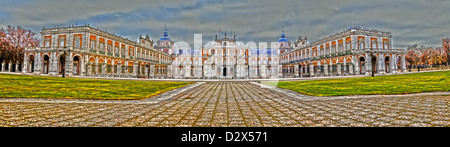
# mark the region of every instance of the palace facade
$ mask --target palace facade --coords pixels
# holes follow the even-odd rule
[[[172,64],[169,66],[172,72],[168,77],[179,78],[194,78],[217,79],[233,79],[256,78],[278,78],[280,73],[278,72],[281,67],[278,63],[278,55],[276,50],[266,49],[260,49],[256,48],[256,44],[244,44],[241,42],[236,41],[236,36],[230,37],[225,33],[224,37],[216,37],[215,40],[207,43],[200,49],[193,49],[180,47],[176,45],[172,47],[174,52],[172,54]]]
[[[167,73],[167,66],[172,62],[169,54],[153,49],[153,42],[148,36],[139,38],[137,42],[88,26],[71,26],[59,28],[44,28],[41,32],[40,47],[34,48],[27,48],[24,52],[24,65],[23,73],[45,74],[54,75],[62,75],[63,73],[68,76],[91,76],[114,77],[132,77],[136,78],[143,77],[150,77],[165,76]]]
[[[373,70],[373,74],[379,74],[405,72],[405,49],[392,49],[392,36],[390,32],[384,32],[372,29],[372,30],[360,28],[361,27],[351,27],[344,31],[333,35],[332,35],[311,43],[304,43],[307,42],[306,36],[303,40],[301,37],[295,42],[295,47],[292,51],[284,53],[280,55],[283,72],[283,77],[307,77],[328,76],[351,75],[371,75]]]
[[[305,77],[369,74],[377,74],[405,72],[405,51],[401,49],[392,49],[391,33],[364,29],[357,27],[352,27],[342,32],[311,43],[304,37],[299,37],[293,44],[288,40],[283,29],[281,36],[275,44],[275,48],[270,48],[252,43],[245,44],[236,40],[236,36],[229,36],[217,37],[199,48],[193,49],[186,43],[176,43],[170,38],[166,27],[162,37],[155,43],[148,35],[139,37],[138,41],[133,41],[102,30],[85,25],[42,29],[41,34],[40,47],[34,48],[27,48],[24,52],[24,58],[23,73],[76,76],[122,77],[133,78],[184,78],[207,79],[235,79],[258,78]]]

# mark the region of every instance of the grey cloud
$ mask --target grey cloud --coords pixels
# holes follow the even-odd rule
[[[10,23],[32,28],[37,32],[44,26],[51,27],[55,25],[68,25],[76,22],[80,24],[88,23],[126,37],[136,38],[141,34],[150,34],[154,40],[161,37],[164,24],[169,24],[169,35],[177,40],[186,41],[192,44],[194,33],[203,33],[203,41],[212,40],[218,31],[218,27],[222,27],[222,32],[230,33],[232,27],[237,39],[243,42],[276,41],[280,36],[281,26],[285,26],[287,38],[293,41],[299,36],[308,36],[311,42],[343,30],[352,25],[378,29],[384,31],[389,31],[393,33],[394,47],[399,48],[404,48],[412,43],[421,43],[427,46],[440,46],[440,38],[450,36],[450,9],[446,8],[450,5],[449,0],[379,0],[375,1],[355,0],[286,0],[282,1],[256,0],[231,1],[227,0],[212,1],[200,0],[178,1],[173,0],[165,1],[155,1],[137,0],[133,1],[117,0],[98,0],[94,1],[82,0],[74,2],[68,1],[43,0],[39,1],[21,1],[22,5],[9,0],[6,0],[10,7],[0,12],[0,26]]]

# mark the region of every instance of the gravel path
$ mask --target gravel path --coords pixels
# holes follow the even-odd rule
[[[169,92],[159,96],[140,101],[110,101],[39,99],[0,99],[0,125],[5,127],[16,126],[85,126],[93,127],[98,126],[127,126],[161,127],[165,126],[176,127],[194,127],[198,126],[205,127],[254,127],[311,126],[315,127],[324,126],[354,126],[358,127],[371,126],[379,127],[384,126],[429,126],[450,127],[450,97],[448,92],[394,96],[360,96],[338,97],[312,97],[299,95],[295,93],[267,87],[253,83],[243,81],[241,82],[210,82],[196,83],[185,88]]]

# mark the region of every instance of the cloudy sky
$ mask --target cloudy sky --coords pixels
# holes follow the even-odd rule
[[[153,40],[157,40],[162,36],[164,29],[164,24],[168,25],[169,36],[176,41],[184,41],[192,44],[195,34],[203,34],[203,43],[213,40],[220,26],[222,31],[230,34],[232,30],[238,40],[245,43],[250,41],[259,42],[270,42],[275,41],[280,37],[281,27],[285,25],[286,37],[292,41],[296,40],[298,36],[307,36],[310,43],[326,36],[345,30],[352,25],[392,32],[394,48],[404,48],[409,45],[415,44],[436,47],[441,46],[441,38],[450,37],[450,0],[444,0],[157,0],[24,0],[0,0],[0,28],[9,25],[20,26],[28,28],[37,33],[44,27],[65,26],[72,24],[82,25],[87,24],[135,40],[141,35],[149,34]]]

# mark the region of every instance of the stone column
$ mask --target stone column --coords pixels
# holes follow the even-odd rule
[[[73,76],[73,53],[71,52],[69,52],[67,57],[66,58],[66,75],[69,76]]]
[[[405,57],[405,55],[402,55],[402,57],[401,61],[402,59],[401,64],[402,70],[401,68],[402,72],[404,72],[405,74],[406,70]]]
[[[1,72],[7,72],[5,71],[6,65],[7,64],[3,61],[1,64],[2,68],[1,66]]]
[[[353,75],[359,75],[360,74],[359,63],[360,62],[359,59],[356,58],[356,56],[353,56],[352,61],[354,69],[355,69],[354,72],[352,71],[354,70],[350,70],[355,74]]]
[[[19,67],[20,63],[17,62],[15,68],[15,72],[18,73],[20,72]]]
[[[86,68],[86,62],[89,62],[89,58],[88,57],[90,56],[86,55],[84,57],[80,59],[80,63],[81,62],[80,64],[79,62],[81,69],[80,75],[87,75]]]
[[[337,64],[337,74],[340,75],[341,75],[341,64]]]
[[[138,64],[137,65],[134,61],[133,63],[133,68],[132,66],[133,70],[133,76],[137,76],[137,72]]]
[[[314,65],[312,64],[309,65],[310,71],[310,75],[311,77],[314,76]]]
[[[40,74],[40,68],[41,70],[40,66],[41,62],[42,62],[40,57],[40,53],[36,53],[34,65],[35,69],[34,68],[33,74]]]
[[[355,65],[349,65],[349,74],[352,75],[354,74],[353,70],[353,66]]]
[[[384,55],[382,54],[380,54],[378,58],[378,63],[379,61],[378,66],[379,71],[378,69],[377,73],[380,74],[384,74],[386,73]]]
[[[323,65],[324,69],[324,75],[328,75],[328,64],[326,63]]]
[[[8,65],[9,69],[8,67],[8,72],[12,72],[13,70],[12,71],[13,65],[11,60]]]
[[[317,73],[321,73],[321,67],[320,69],[321,64],[320,61],[317,61],[317,66],[318,68]]]
[[[300,65],[296,64],[294,66],[294,77],[300,76],[299,75],[300,70],[299,72],[299,66]]]
[[[58,64],[57,64],[59,60],[56,59],[56,52],[52,52],[50,55],[49,66],[49,74],[55,76],[57,75],[57,68]]]
[[[106,71],[106,63],[101,63],[101,69],[102,67],[101,71],[102,69],[101,73],[102,77],[105,77]]]
[[[341,67],[345,69],[343,69],[344,73],[347,73],[346,62],[345,58],[344,57],[343,67]]]
[[[371,62],[371,56],[368,54],[366,54],[365,64],[367,65],[365,65],[366,71],[365,75],[370,75],[372,71],[372,62],[371,64],[372,60]]]
[[[119,63],[117,65],[117,74],[120,75],[122,71],[122,65],[123,64]]]
[[[28,65],[30,64],[29,61],[30,63],[29,58],[28,60],[25,56],[24,59],[24,63],[22,69],[22,73],[25,74],[28,72]]]
[[[99,61],[97,56],[95,59],[95,66],[93,67],[95,67],[94,71],[95,69],[95,74],[99,74],[99,68],[98,70],[99,65]]]
[[[392,60],[392,56],[389,61],[389,66],[391,75],[392,74],[396,74],[397,72],[396,68],[395,70],[396,65],[395,61],[397,60],[393,59]]]
[[[332,65],[333,67],[333,64],[330,58],[330,64],[328,66],[329,72],[328,72],[330,76],[332,74],[333,70]]]
[[[392,73],[395,74],[399,73],[398,72],[398,70],[397,63],[398,65],[397,55],[395,54],[394,53],[392,57],[391,57],[393,61],[392,64],[393,62],[393,69]]]
[[[85,75],[88,76],[90,75],[92,71],[92,67],[91,63],[87,63],[86,66],[87,64],[87,70]]]
[[[148,67],[144,65],[144,74],[146,78],[150,78],[148,76],[148,70],[149,68]]]

